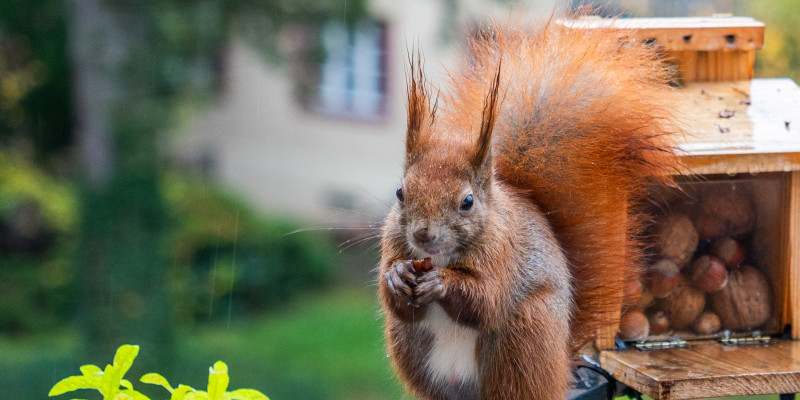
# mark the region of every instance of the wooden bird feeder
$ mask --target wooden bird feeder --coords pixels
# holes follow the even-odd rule
[[[676,66],[681,117],[686,133],[680,145],[686,170],[676,177],[682,190],[653,188],[653,201],[662,205],[653,211],[654,224],[649,233],[654,241],[642,298],[634,305],[619,305],[621,314],[636,308],[650,316],[661,311],[666,323],[651,326],[651,334],[620,349],[616,325],[598,333],[599,364],[622,383],[657,400],[800,392],[800,336],[800,87],[790,79],[753,79],[754,52],[763,46],[764,24],[751,18],[737,17],[697,18],[590,19],[564,22],[577,29],[601,29],[612,26],[631,39],[659,46]],[[681,271],[677,290],[668,279],[654,275],[657,271]],[[701,313],[713,313],[718,318],[704,325],[698,323]],[[651,299],[656,291],[661,299]],[[728,251],[721,250],[725,241]]]

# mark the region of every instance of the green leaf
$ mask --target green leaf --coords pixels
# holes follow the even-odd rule
[[[128,396],[130,399],[135,400],[150,400],[149,397],[148,397],[141,393],[137,391],[130,389],[126,389],[119,392],[121,393],[119,394]]]
[[[161,375],[157,373],[148,373],[141,377],[140,380],[143,383],[156,385],[160,385],[166,389],[170,392],[173,393],[174,390],[168,382],[166,378]]]
[[[101,391],[105,400],[114,400],[120,389],[122,379],[125,374],[130,368],[139,351],[139,346],[135,345],[123,345],[118,348],[114,358],[113,365],[107,365],[103,374],[102,380]]]
[[[102,381],[99,389],[105,400],[115,400],[117,394],[119,390],[121,375],[118,375],[119,368],[111,365],[106,365],[105,369],[102,376]]]
[[[98,380],[83,376],[70,376],[60,381],[53,386],[48,395],[51,396],[56,396],[65,393],[81,389],[99,389]]]
[[[218,361],[209,370],[208,395],[208,400],[222,400],[224,394],[227,389],[229,382],[228,369],[226,364],[222,361]]]
[[[225,393],[224,400],[269,400],[269,398],[265,395],[259,391],[252,389],[239,389],[232,392]]]
[[[137,356],[139,351],[139,345],[121,345],[117,351],[114,358],[113,364],[116,368],[117,366],[121,372],[120,377],[124,376],[130,368],[134,360]]]
[[[129,380],[125,379],[121,379],[120,381],[120,385],[126,388],[126,389],[133,390],[133,388],[132,384]]]
[[[172,393],[170,400],[185,400],[187,397],[187,393],[194,392],[194,389],[186,385],[180,384]]]
[[[186,394],[184,400],[210,400],[207,392],[203,391],[199,391],[195,390]]]
[[[96,376],[98,377],[102,374],[102,370],[96,365],[90,364],[86,365],[84,365],[80,367],[80,369],[83,375],[88,377],[92,377]]]

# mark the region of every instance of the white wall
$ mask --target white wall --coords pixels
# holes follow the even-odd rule
[[[399,181],[404,147],[405,121],[405,76],[408,48],[418,44],[423,49],[426,71],[434,87],[442,78],[444,65],[451,64],[457,53],[446,39],[460,36],[463,32],[444,32],[444,9],[439,1],[423,0],[375,0],[372,5],[375,14],[388,24],[388,112],[381,122],[368,122],[323,116],[303,110],[292,98],[292,83],[282,68],[267,64],[245,44],[235,41],[230,53],[227,89],[216,106],[193,119],[185,131],[177,135],[173,147],[180,158],[191,159],[206,152],[216,163],[215,175],[226,185],[241,193],[259,207],[268,211],[291,214],[320,221],[337,222],[360,220],[378,221],[394,200],[394,191]],[[494,4],[487,6],[479,0],[462,3],[451,27],[466,28],[473,21],[498,13]],[[355,211],[342,213],[330,204],[334,192],[351,197]]]

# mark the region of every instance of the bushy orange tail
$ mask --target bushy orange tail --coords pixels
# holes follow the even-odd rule
[[[496,173],[500,179],[527,192],[547,215],[571,262],[574,282],[576,309],[573,322],[573,342],[575,349],[592,339],[601,326],[617,326],[625,281],[639,278],[640,242],[637,238],[643,219],[633,211],[644,198],[645,185],[653,180],[668,184],[678,162],[671,145],[675,128],[671,88],[667,85],[669,74],[656,51],[641,44],[628,41],[611,29],[601,31],[570,28],[552,20],[542,28],[523,29],[495,26],[471,43],[471,69],[452,74],[452,95],[444,100],[445,105],[458,109],[474,109],[483,101],[488,83],[500,65],[503,102],[496,124],[493,151]],[[452,122],[466,128],[477,123],[469,116],[459,117],[457,113],[446,113],[462,120]]]

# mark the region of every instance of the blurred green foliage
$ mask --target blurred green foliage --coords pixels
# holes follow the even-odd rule
[[[325,233],[314,231],[292,233],[303,227],[288,219],[261,216],[242,200],[205,181],[178,175],[168,175],[164,181],[164,191],[175,226],[170,242],[175,265],[172,271],[173,290],[176,294],[178,314],[183,320],[229,318],[228,311],[237,314],[248,314],[264,310],[289,299],[296,293],[305,289],[320,287],[331,281],[336,252],[330,238]]]
[[[800,84],[800,1],[794,0],[775,0],[770,2],[767,8],[762,1],[749,1],[743,9],[743,13],[765,22],[765,32],[764,45],[763,49],[756,52],[755,68],[757,77],[789,77]]]
[[[37,158],[41,161],[55,152],[61,151],[72,142],[72,103],[70,97],[70,72],[68,51],[66,18],[68,14],[65,0],[3,0],[0,4],[0,145],[6,145],[11,142],[25,137],[33,145]]]
[[[75,305],[70,296],[70,287],[75,281],[75,272],[70,260],[70,246],[74,239],[77,207],[74,186],[68,182],[62,182],[47,174],[30,162],[0,152],[0,292],[2,296],[0,303],[0,331],[19,333],[42,329],[51,329],[64,321],[64,317],[71,313],[70,309]]]
[[[173,302],[172,317],[184,323],[228,318],[230,313],[244,315],[261,312],[284,302],[303,290],[324,286],[331,281],[336,252],[330,238],[323,232],[293,232],[303,227],[298,222],[283,218],[268,217],[256,211],[244,201],[209,182],[185,175],[166,174],[160,184],[165,197],[167,218],[173,221],[165,245],[170,262],[165,276]],[[28,333],[57,327],[75,316],[74,286],[83,283],[70,259],[75,243],[78,205],[75,184],[52,177],[32,163],[0,151],[0,283],[3,300],[0,304],[0,331],[8,333]],[[134,298],[126,304],[136,303]]]
[[[281,38],[288,37],[284,30],[299,25],[319,26],[332,17],[352,24],[366,14],[363,0],[312,0],[290,1],[257,0],[163,1],[137,0],[11,0],[0,3],[0,150],[11,153],[21,149],[35,161],[24,165],[3,162],[0,249],[2,288],[8,290],[0,309],[0,330],[22,332],[53,327],[74,315],[80,322],[87,358],[98,358],[122,342],[136,341],[161,357],[160,363],[169,364],[173,318],[188,322],[200,316],[212,318],[268,308],[298,290],[323,283],[331,274],[327,240],[316,234],[282,235],[297,228],[288,221],[260,217],[242,202],[198,182],[186,183],[167,174],[163,135],[191,109],[210,105],[224,85],[226,49],[233,35],[249,38],[270,60],[281,60]],[[67,180],[58,183],[35,164]]]

